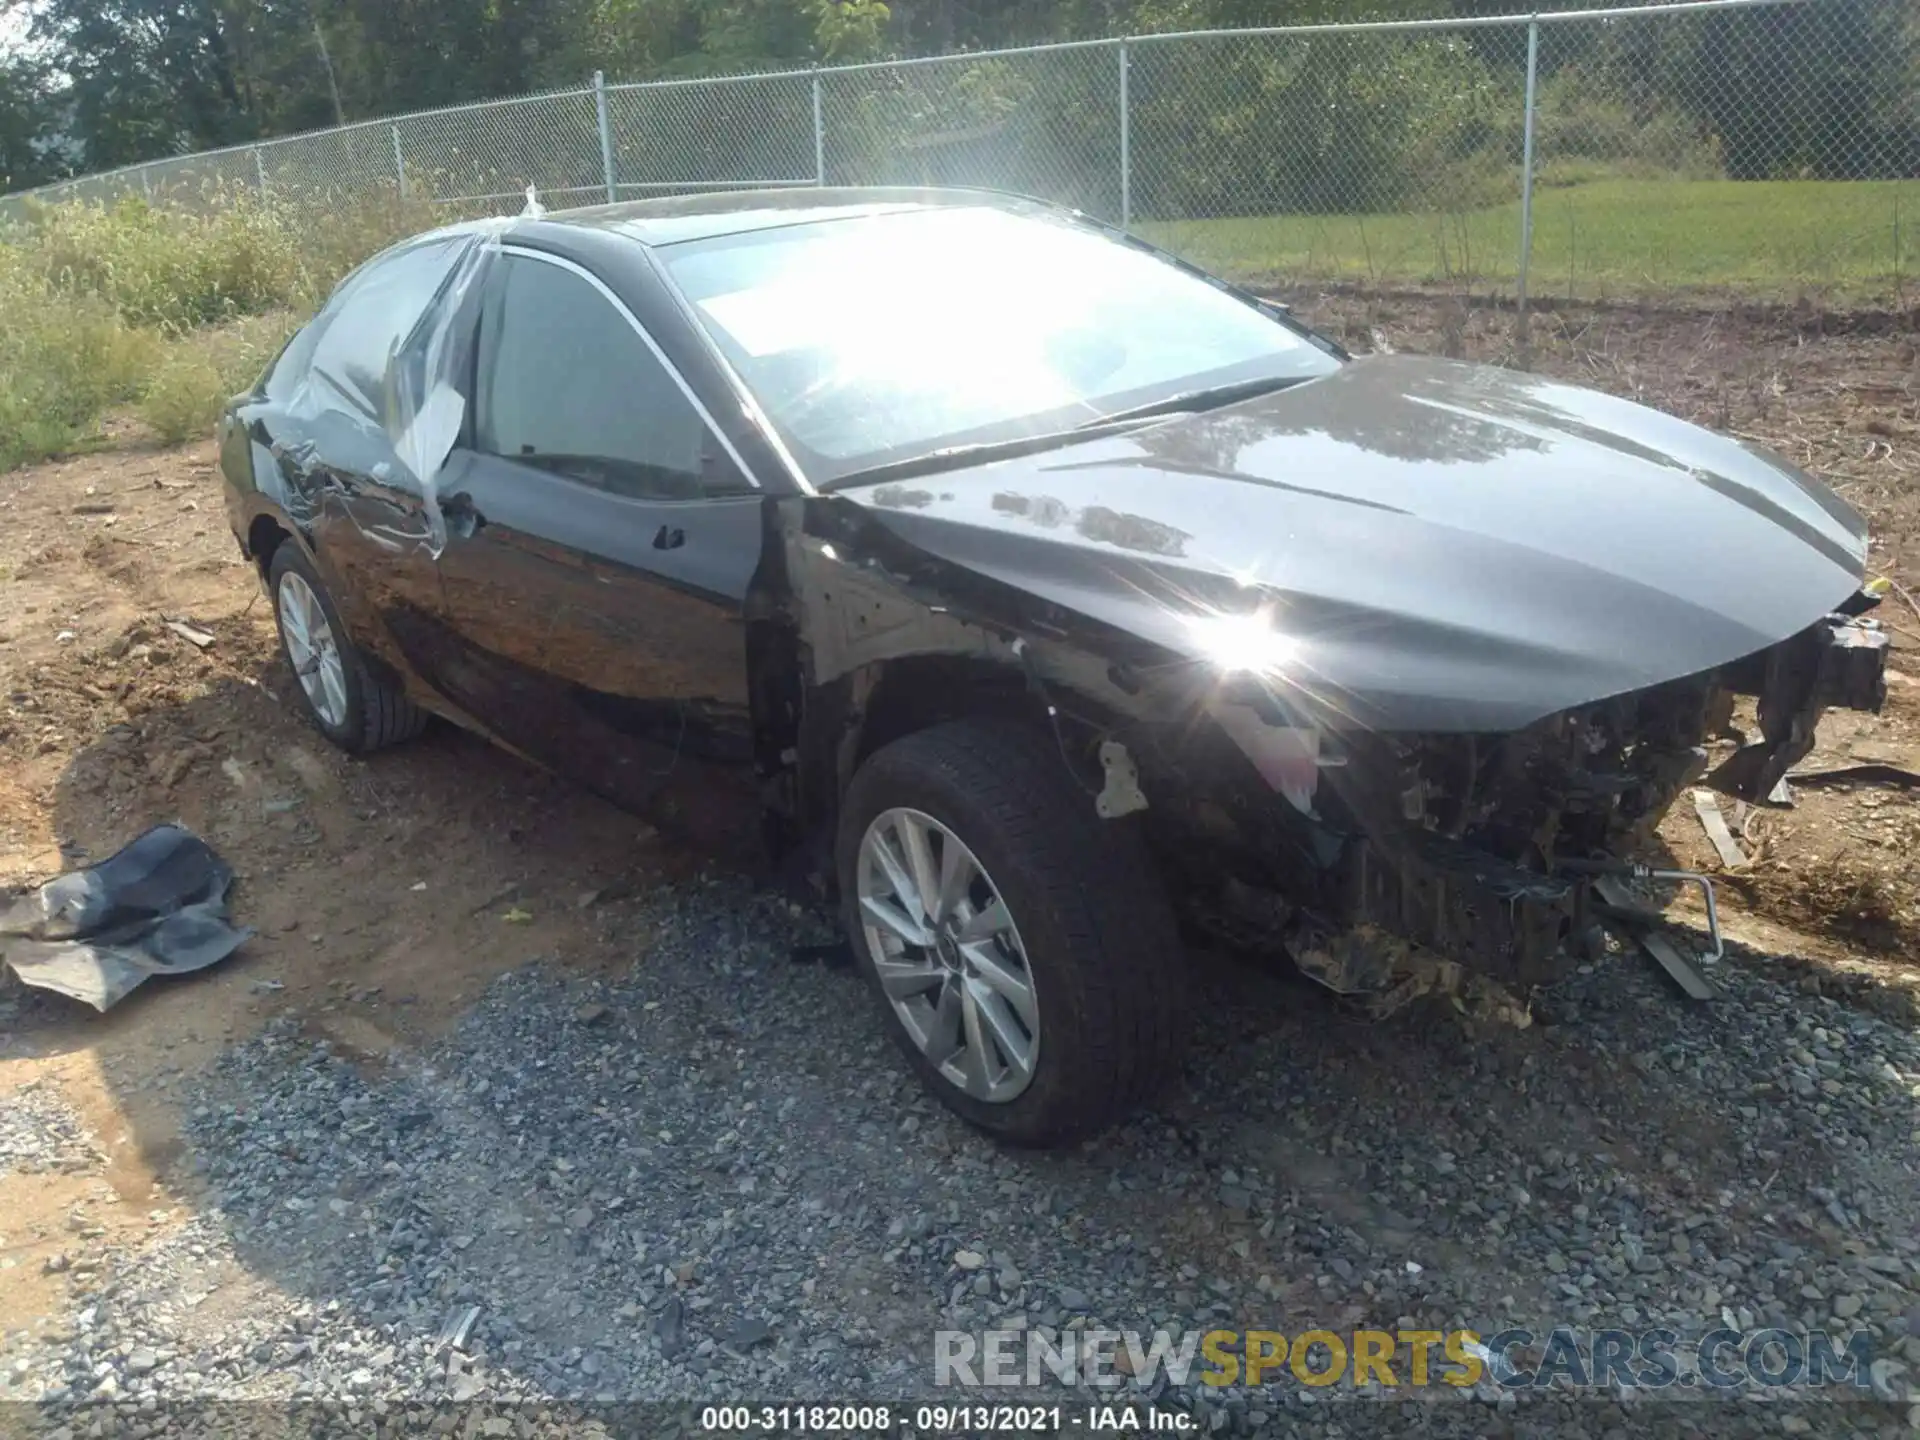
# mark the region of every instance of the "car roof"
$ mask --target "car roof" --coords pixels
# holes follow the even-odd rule
[[[952,188],[839,188],[799,186],[784,188],[683,195],[550,212],[536,219],[525,217],[513,229],[558,225],[607,231],[652,247],[821,221],[860,218],[948,207],[989,205],[1008,210],[1035,211],[1053,208],[1037,201],[993,191]]]

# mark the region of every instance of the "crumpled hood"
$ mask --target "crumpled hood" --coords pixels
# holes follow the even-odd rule
[[[1724,664],[1795,634],[1843,602],[1862,580],[1867,537],[1860,517],[1827,489],[1779,459],[1643,406],[1533,375],[1431,359],[1381,356],[1249,403],[975,469],[843,493],[906,541],[938,557],[1198,659],[1193,614],[1271,604],[1276,624],[1298,643],[1285,688],[1323,715],[1384,730],[1509,730],[1554,712]]]

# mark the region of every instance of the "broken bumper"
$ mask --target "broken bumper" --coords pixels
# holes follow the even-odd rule
[[[1714,675],[1692,677],[1563,715],[1504,739],[1491,758],[1444,737],[1411,744],[1393,785],[1417,804],[1406,825],[1365,825],[1348,837],[1330,877],[1346,936],[1294,949],[1304,968],[1340,991],[1378,993],[1394,985],[1410,954],[1426,953],[1522,989],[1562,978],[1570,962],[1597,954],[1604,924],[1618,910],[1598,892],[1620,877],[1695,883],[1706,889],[1713,954],[1720,945],[1710,880],[1690,872],[1650,870],[1632,858],[1673,800],[1688,784],[1701,783],[1753,801],[1772,795],[1813,746],[1819,717],[1829,707],[1877,712],[1885,701],[1889,634],[1873,620],[1841,612]],[[1707,776],[1704,739],[1732,693],[1758,696],[1759,732]],[[1461,777],[1476,803],[1431,782],[1438,774]]]
[[[1709,785],[1741,798],[1756,801],[1771,795],[1792,768],[1812,750],[1819,716],[1829,707],[1879,713],[1887,694],[1886,668],[1891,636],[1877,621],[1857,615],[1835,614],[1753,658],[1754,671],[1744,676],[1746,693],[1757,694],[1760,738],[1740,748],[1708,777]]]

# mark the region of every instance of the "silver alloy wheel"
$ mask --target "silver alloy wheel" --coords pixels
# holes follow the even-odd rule
[[[946,1079],[974,1099],[994,1103],[1012,1102],[1030,1085],[1039,1055],[1040,1029],[1036,989],[1023,942],[998,888],[969,848],[942,823],[917,810],[896,807],[879,814],[869,825],[859,846],[856,885],[864,938],[884,992],[916,1046]]]
[[[343,658],[319,598],[305,578],[295,570],[287,570],[280,578],[276,600],[279,619],[291,663],[311,706],[325,724],[336,729],[345,723],[348,711]]]

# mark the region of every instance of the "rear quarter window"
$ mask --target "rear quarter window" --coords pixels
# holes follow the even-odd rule
[[[286,399],[312,371],[324,375],[340,393],[375,416],[380,412],[387,361],[395,346],[412,332],[456,262],[458,246],[445,240],[416,243],[376,258],[346,280],[315,319],[292,339],[269,373],[265,388],[269,398]]]
[[[313,352],[324,324],[324,312],[298,330],[290,337],[267,370],[260,388],[269,400],[287,401],[296,391],[308,372]]]

